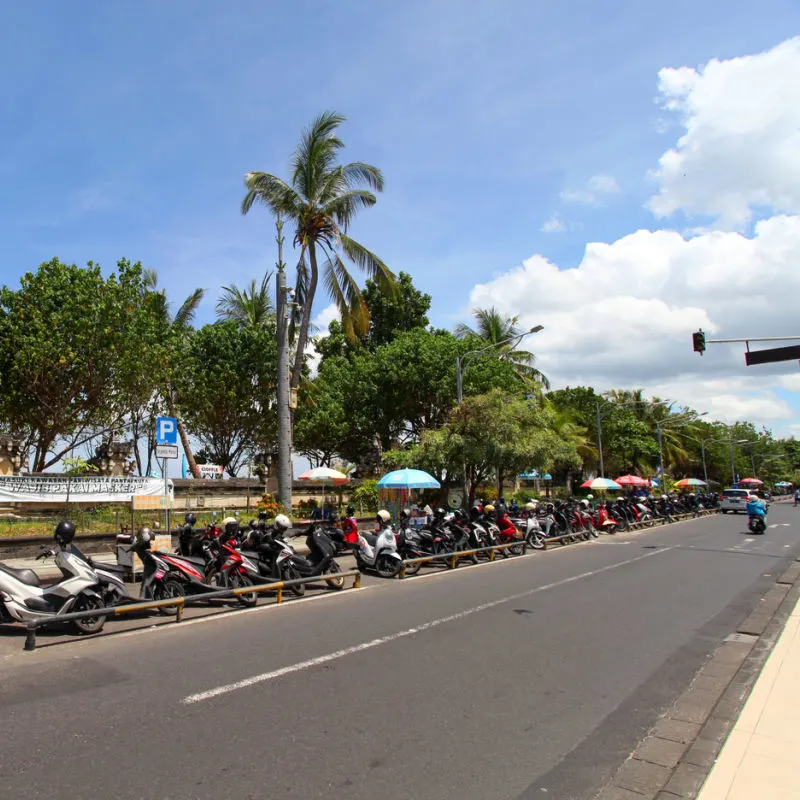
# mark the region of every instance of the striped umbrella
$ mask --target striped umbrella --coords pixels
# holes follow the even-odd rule
[[[316,467],[305,472],[298,476],[297,480],[328,485],[340,486],[349,482],[348,476],[336,470],[326,467]]]
[[[599,477],[585,482],[580,487],[593,490],[619,490],[622,488],[620,484],[610,479]]]
[[[631,486],[642,487],[650,485],[650,481],[641,477],[636,475],[628,474],[617,478],[615,482],[622,486]]]
[[[675,486],[678,488],[699,487],[703,487],[707,486],[707,483],[701,480],[694,478],[684,478],[676,483]]]

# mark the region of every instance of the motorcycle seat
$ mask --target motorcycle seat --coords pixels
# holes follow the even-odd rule
[[[370,547],[375,547],[377,542],[377,536],[372,534],[362,534],[363,537],[367,542]]]
[[[206,564],[206,560],[204,558],[192,556],[179,556],[182,560],[192,564],[200,567],[205,568]]]
[[[40,580],[38,575],[33,570],[28,568],[24,569],[15,569],[2,564],[0,564],[0,570],[10,575],[26,585],[38,587],[40,586]]]

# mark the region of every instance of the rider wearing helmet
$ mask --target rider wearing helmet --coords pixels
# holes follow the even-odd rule
[[[346,516],[342,519],[341,524],[343,534],[343,538],[346,543],[353,544],[357,543],[358,539],[358,529],[357,520],[355,516],[355,507],[349,504],[346,509]]]
[[[391,522],[391,517],[388,511],[382,509],[377,512],[376,517],[376,522],[380,530],[381,530],[389,526]]]

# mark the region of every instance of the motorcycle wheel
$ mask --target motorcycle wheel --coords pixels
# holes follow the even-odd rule
[[[513,555],[522,555],[524,551],[524,546],[522,541],[515,542],[515,543],[506,550]]]
[[[416,575],[420,571],[422,564],[421,562],[413,563],[409,564],[405,563],[405,576],[411,576]]]
[[[250,587],[254,585],[252,579],[247,575],[240,573],[232,573],[230,577],[230,588],[235,589]],[[236,598],[240,604],[246,607],[253,607],[257,604],[258,596],[256,592],[248,592],[237,595]]]
[[[104,626],[105,620],[104,616],[99,616],[74,621],[75,627],[80,634],[91,634],[100,632]],[[101,598],[88,595],[82,595],[77,598],[73,607],[73,611],[77,612],[82,611],[89,611],[103,607],[103,603]]]
[[[527,542],[528,547],[535,550],[545,550],[547,547],[547,543],[543,534],[536,532],[528,535]]]
[[[153,591],[153,600],[162,600],[173,599],[186,595],[182,584],[176,580],[168,579],[156,585]],[[177,606],[169,606],[158,609],[159,613],[166,616],[175,616],[178,612]]]
[[[298,579],[301,577],[292,565],[290,564],[284,566],[283,571],[282,580],[286,581]],[[305,592],[305,584],[296,584],[288,588],[295,596],[300,597],[304,596]]]
[[[326,578],[326,582],[331,589],[342,590],[345,584],[345,578],[341,576],[330,578]],[[340,573],[341,569],[338,563],[334,560],[332,560],[328,570],[324,575]]]
[[[599,533],[595,526],[591,524],[588,528],[588,531],[591,538],[597,538],[599,537]]]
[[[398,575],[401,568],[401,562],[382,554],[378,556],[375,566],[375,570],[380,577],[387,578],[393,578]]]

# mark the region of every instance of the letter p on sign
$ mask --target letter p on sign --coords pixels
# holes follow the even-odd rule
[[[168,444],[177,445],[177,419],[170,417],[158,417],[156,423],[156,442],[159,444]]]

